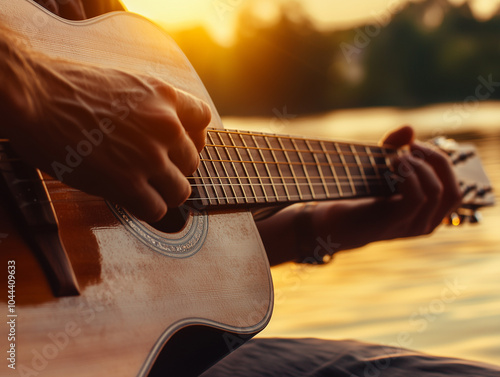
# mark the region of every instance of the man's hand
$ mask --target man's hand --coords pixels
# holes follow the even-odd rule
[[[319,236],[330,236],[339,244],[341,249],[348,249],[361,246],[374,241],[417,236],[431,233],[443,219],[460,205],[461,193],[448,156],[434,148],[415,141],[413,131],[410,127],[404,127],[391,133],[381,141],[382,145],[399,148],[408,146],[410,152],[393,160],[394,173],[399,176],[398,194],[388,198],[371,198],[318,204],[313,220]]]
[[[67,184],[91,194],[100,196],[123,206],[141,219],[152,222],[159,220],[165,215],[168,207],[175,207],[183,203],[190,195],[191,188],[186,177],[195,171],[199,162],[199,152],[204,146],[206,131],[211,115],[209,107],[203,102],[184,92],[177,90],[165,82],[152,77],[133,74],[118,70],[51,59],[38,55],[32,57],[16,50],[9,67],[15,72],[5,76],[11,83],[1,97],[9,99],[10,103],[2,110],[7,116],[2,123],[2,130],[10,139],[15,149],[24,159]]]
[[[417,236],[431,233],[449,213],[457,208],[461,200],[461,194],[448,156],[433,148],[414,141],[414,133],[410,127],[404,127],[391,133],[382,140],[381,144],[394,148],[408,147],[409,153],[397,158],[393,162],[395,173],[400,175],[398,193],[388,198],[372,198],[322,202],[317,203],[310,215],[312,234],[297,234],[296,218],[301,215],[302,208],[300,204],[286,208],[270,218],[257,223],[272,265],[298,259],[300,257],[310,257],[320,261],[323,253],[350,249],[362,246],[375,241]],[[311,254],[304,255],[304,250],[298,250],[297,244],[304,245],[303,239],[312,243],[307,247]]]

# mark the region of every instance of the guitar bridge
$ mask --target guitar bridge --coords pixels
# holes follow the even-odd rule
[[[34,252],[44,270],[54,296],[58,297],[79,295],[79,289],[77,281],[66,251],[60,237],[58,224],[54,209],[40,172],[15,156],[9,143],[1,141],[0,146],[0,193],[9,199],[10,206],[9,210],[17,224],[20,233]]]

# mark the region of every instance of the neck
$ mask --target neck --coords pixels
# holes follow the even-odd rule
[[[207,144],[201,153],[201,162],[199,168],[190,179],[198,201],[205,207],[247,207],[278,205],[284,205],[299,202],[388,195],[392,192],[387,179],[390,169],[389,159],[396,154],[395,150],[372,145],[352,144],[269,134],[210,129],[207,138]]]

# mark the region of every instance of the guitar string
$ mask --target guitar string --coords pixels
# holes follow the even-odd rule
[[[200,161],[215,162],[239,163],[252,164],[258,163],[259,164],[276,164],[289,165],[297,165],[304,166],[302,165],[321,166],[335,166],[342,167],[346,166],[367,167],[383,167],[388,165],[382,164],[362,163],[361,165],[357,163],[346,163],[344,164],[340,162],[325,163],[307,162],[303,162],[269,161],[250,161],[244,160],[222,159],[210,159],[204,158],[200,153]],[[0,157],[0,162],[23,162],[24,160],[18,157],[10,157],[2,160]],[[385,158],[389,158],[393,155],[386,155]],[[340,156],[337,153],[336,156]]]
[[[250,161],[228,160],[208,159],[204,158],[200,158],[200,161],[211,162],[229,163],[234,164],[234,163],[251,164],[277,165],[298,166],[324,166],[347,167],[352,167],[365,169],[376,168],[386,168],[389,166],[385,164],[364,164],[360,165],[356,163],[335,163],[329,164],[331,163],[299,162],[287,162],[269,161],[271,162],[263,161]],[[26,162],[20,158],[13,158],[1,159],[0,157],[0,163],[5,162]]]
[[[331,166],[331,164],[327,163],[303,162],[289,162],[291,163],[286,162],[270,161],[247,161],[229,160],[225,160],[209,159],[201,158],[200,161],[216,162],[239,163],[255,164],[276,165],[284,165],[291,166],[289,165],[308,166]],[[333,166],[344,167],[361,167],[355,163],[349,163],[333,163]],[[361,166],[363,168],[367,167],[374,167],[374,166],[370,164],[366,164]],[[387,167],[387,165],[379,164],[375,166],[378,167]]]
[[[372,146],[374,149],[381,150],[382,152],[370,151],[371,153],[355,152],[351,153],[341,150],[336,153],[332,152],[327,153],[323,150],[320,152],[312,149],[304,150],[297,148],[292,149],[280,148],[271,148],[245,147],[233,145],[229,145],[207,144],[207,147],[220,148],[228,148],[254,150],[259,150],[262,157],[262,150],[285,152],[291,152],[296,153],[300,157],[299,153],[319,153],[323,155],[337,156],[341,155],[364,156],[372,157],[379,154],[386,158],[387,154],[382,153],[389,150],[385,148]],[[328,163],[298,162],[287,162],[287,163],[276,161],[269,162],[261,161],[222,160],[203,159],[202,157],[201,161],[218,162],[222,163],[226,162],[233,163],[252,164],[274,164],[299,165],[303,167],[306,165],[311,165],[316,167],[321,166],[339,166],[345,169],[348,167],[355,167],[360,170],[365,168],[372,169],[380,167],[387,168],[386,165],[373,164],[373,161],[368,165],[361,163],[351,164],[345,163],[341,164],[337,163]],[[220,184],[212,184],[211,187],[235,186],[230,183],[223,184],[222,179],[230,179],[230,177],[215,177],[205,176],[203,177],[190,177],[187,179],[195,180],[199,180],[203,181],[209,179],[215,179],[220,181]],[[296,180],[299,179],[306,179],[310,182],[304,183],[299,183],[291,184],[294,186],[305,186],[309,187],[314,186],[320,186],[324,187],[324,183],[310,183],[311,177],[289,177],[288,179]],[[234,132],[235,131],[208,130],[217,133],[235,134],[251,136],[255,145],[257,145],[257,142],[254,135],[250,133]],[[354,180],[358,180],[358,176],[350,176],[348,177],[339,177],[342,181],[347,180],[347,182],[341,182],[341,185],[353,186]],[[288,185],[283,181],[288,177],[281,177],[282,183],[261,183],[257,186],[281,186],[285,187]],[[300,140],[306,141],[308,139],[297,137],[285,137],[274,135],[265,135],[281,139],[289,139],[293,141]],[[23,160],[18,158],[15,159],[11,158],[2,161],[15,162]],[[207,184],[196,184],[192,187],[202,187],[207,189]],[[263,178],[273,180],[272,173]],[[224,199],[238,199],[236,196],[233,198],[224,195]],[[347,146],[351,145],[352,150],[352,144],[337,143],[336,147],[341,144]],[[379,180],[378,176],[372,177],[368,176],[370,179]],[[266,192],[266,198],[275,199],[278,197],[272,196],[267,196]],[[4,139],[0,139],[0,143],[2,142],[6,143],[10,141]],[[244,186],[256,186],[256,185],[250,182]],[[253,177],[243,177],[243,179],[250,179]],[[321,174],[321,169],[318,168],[318,172]],[[210,200],[210,196],[207,190],[207,195]],[[214,192],[218,198],[217,193],[214,188]],[[222,137],[218,136],[220,140],[223,141]],[[326,180],[334,180],[333,177]],[[362,145],[363,149],[368,146]],[[42,179],[46,182],[51,180]],[[226,154],[230,157],[228,150]],[[368,177],[364,175],[364,180]],[[312,179],[317,179],[317,177],[312,177]],[[311,193],[315,192],[311,188]],[[260,198],[255,197],[256,201]],[[241,180],[241,177],[236,178]],[[336,181],[340,180],[337,177]],[[316,140],[320,142],[324,141]],[[197,198],[194,200],[200,200]],[[250,152],[248,152],[250,157]]]
[[[205,147],[220,148],[235,148],[247,150],[275,151],[282,152],[305,153],[310,153],[323,155],[327,154],[334,155],[338,155],[338,151],[326,151],[311,149],[304,150],[304,149],[271,148],[267,147],[262,147],[254,146],[256,147],[233,145],[207,144],[205,144]],[[384,157],[388,154],[394,154],[397,152],[394,150],[381,147],[377,147],[377,148],[386,150],[391,152],[384,153],[382,152],[375,152],[372,154],[376,157]],[[370,154],[366,152],[362,152],[342,151],[341,149],[342,154],[349,156],[369,156]],[[367,147],[375,148],[371,146]]]
[[[208,200],[208,201],[221,199],[227,201],[228,203],[219,203],[215,205],[211,203],[202,206],[206,207],[230,205],[234,206],[242,203],[229,203],[230,200],[239,200],[237,199],[248,200],[242,205],[255,204],[267,204],[293,202],[302,202],[311,201],[312,197],[302,198],[298,195],[292,195],[292,197],[283,195],[283,196],[266,196],[240,197],[218,198],[214,197],[198,198],[188,198],[185,202],[199,202],[202,200]],[[330,200],[356,197],[351,193],[344,195],[339,193],[337,196],[331,197],[327,197],[326,194],[320,194],[321,197],[316,200]],[[93,198],[74,200],[69,201],[77,203],[86,202],[102,202],[106,200],[95,196]],[[67,198],[63,200],[49,200],[36,202],[36,204],[46,203],[69,203]],[[78,192],[84,195],[89,195],[75,189],[71,189],[67,191],[71,191]],[[387,185],[378,185],[378,186],[386,189]],[[269,202],[268,199],[275,199],[275,202]],[[51,195],[57,196],[58,193],[51,193]],[[249,202],[248,199],[255,200],[255,202]],[[357,195],[355,196],[362,197],[367,195]],[[262,203],[257,201],[263,199]],[[380,197],[385,195],[376,195]],[[369,196],[375,196],[371,194]],[[284,200],[280,199],[283,197]],[[30,204],[35,204],[34,202]]]
[[[247,150],[254,150],[271,151],[280,152],[303,153],[310,153],[314,154],[323,155],[337,156],[340,154],[336,151],[310,150],[297,149],[275,148],[271,148],[267,147],[261,148],[257,146],[254,147],[250,146],[228,145],[210,144],[205,144],[205,148],[211,147],[212,148],[229,148]],[[397,153],[396,150],[379,146],[359,145],[364,147],[375,148],[383,151],[379,152],[372,152],[373,157],[377,157],[384,158]],[[365,156],[369,158],[370,154],[366,152],[362,152],[342,151],[341,149],[341,153],[346,156]],[[10,144],[10,141],[7,139],[0,139],[0,144]],[[350,144],[348,145],[356,146],[356,144]],[[341,143],[337,143],[337,144],[345,145]]]
[[[369,147],[385,149],[389,150],[392,148],[386,148],[378,145],[372,144],[365,144],[347,141],[335,142],[331,140],[326,139],[303,137],[299,136],[283,135],[274,134],[259,132],[248,132],[235,130],[225,129],[207,128],[207,132],[221,133],[241,135],[251,136],[258,137],[267,137],[277,139],[301,140],[302,141],[307,140],[316,142],[331,143],[335,143],[341,145],[353,145],[362,147],[369,146]]]
[[[251,186],[255,187],[268,186],[276,186],[280,187],[289,186],[298,187],[296,186],[306,187],[315,186],[319,186],[323,187],[323,182],[313,182],[311,183],[301,183],[292,185],[288,185],[284,183],[264,183],[260,184],[246,183],[239,184],[227,183],[217,183],[212,185],[202,184],[190,184],[191,187],[211,187],[234,186],[238,187],[241,186]],[[364,187],[364,181],[358,178],[354,184],[360,187]],[[373,178],[374,183],[370,184],[370,186],[378,184],[382,180]],[[350,186],[350,181],[341,182],[340,186]],[[19,182],[36,182],[36,180],[19,180]],[[53,180],[48,183],[59,181]],[[74,189],[77,191],[82,191],[80,190]],[[48,182],[45,179],[44,182]]]
[[[297,195],[291,195],[287,197],[286,195],[278,196],[268,195],[267,197],[263,196],[254,196],[250,197],[240,196],[235,196],[220,198],[215,197],[197,198],[188,198],[185,202],[199,202],[206,199],[207,201],[220,199],[227,202],[232,201],[242,200],[247,202],[241,203],[220,203],[216,205],[210,203],[202,207],[211,207],[213,206],[218,207],[226,205],[232,205],[230,206],[240,205],[263,204],[284,203],[289,202],[291,203],[313,201],[312,197],[301,198]],[[56,200],[44,200],[28,203],[31,204],[44,204],[49,203],[53,204],[73,202],[74,203],[79,203],[102,202],[106,200],[95,196],[94,198],[71,200],[66,199],[62,200],[54,199]],[[354,195],[344,196],[339,195],[334,197],[328,197],[324,194],[316,194],[320,196],[315,198],[315,200],[325,201],[346,198],[354,198]],[[356,197],[364,196],[362,195],[357,195]],[[269,199],[273,199],[270,203]],[[248,201],[253,200],[254,202]]]
[[[268,201],[271,199],[275,202],[288,202],[307,201],[311,201],[313,197],[306,195],[307,197],[301,199],[299,195],[289,195],[288,197],[285,195],[269,195],[267,196],[255,196],[247,197],[243,196],[215,197],[193,198],[188,198],[185,202],[199,202],[202,200],[214,200],[219,199],[227,201],[234,200],[247,200],[247,202],[242,204],[253,204],[248,202],[248,200],[261,200],[271,204],[273,203]],[[331,200],[348,197],[356,197],[353,194],[349,195],[337,195],[329,198],[326,194],[319,193],[315,200]],[[97,202],[104,201],[104,198],[94,197],[93,198],[73,200],[69,201],[77,203],[86,202]],[[48,203],[67,203],[69,199],[65,198],[64,200],[57,200],[59,199],[33,202],[33,204]],[[234,205],[240,203],[228,203],[225,205]],[[382,185],[379,187],[387,187]],[[57,193],[53,196],[57,197]],[[362,195],[355,195],[357,196],[364,196]]]
[[[335,143],[341,145],[353,145],[363,147],[367,146],[375,148],[390,149],[374,144],[365,144],[347,141],[341,141],[335,142],[331,140],[318,138],[314,137],[306,137],[287,135],[281,135],[268,133],[258,132],[259,131],[251,132],[240,131],[238,130],[213,128],[209,127],[206,132],[216,133],[238,135],[242,136],[265,137],[276,139],[285,139],[291,140],[302,141],[307,140],[315,142],[320,142]],[[0,142],[10,142],[10,140],[5,138],[0,138]]]
[[[191,181],[216,179],[219,180],[235,180],[239,179],[246,180],[256,180],[260,178],[256,176],[245,177],[207,176],[200,177],[196,176],[190,176],[185,178]],[[285,177],[273,176],[263,177],[259,177],[264,180],[289,180],[308,179],[305,177]],[[342,181],[350,182],[350,179],[346,176],[344,177],[338,177],[338,179],[334,177],[324,177],[324,179],[329,181],[336,182],[337,180]],[[383,178],[374,174],[365,176],[368,180],[377,181],[381,180]],[[32,179],[19,179],[16,181],[22,183],[36,182],[40,181],[37,177]],[[53,178],[43,178],[42,181],[49,183],[65,183]],[[363,181],[363,176],[351,176],[353,181]],[[321,176],[313,176],[315,177],[310,177],[310,179],[321,179]],[[294,181],[294,185],[307,185],[307,183],[295,183]],[[253,182],[253,185],[258,186],[259,184]]]

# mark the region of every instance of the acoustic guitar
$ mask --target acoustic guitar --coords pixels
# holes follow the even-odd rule
[[[194,194],[181,209],[169,211],[165,219],[155,225],[136,220],[126,209],[71,188],[29,166],[15,156],[7,139],[0,139],[0,264],[4,285],[0,342],[4,357],[0,369],[2,376],[78,377],[195,376],[264,328],[270,319],[273,303],[273,291],[268,262],[251,210],[266,208],[279,208],[297,202],[386,195],[391,195],[395,189],[389,161],[398,151],[371,145],[352,144],[269,134],[225,130],[209,96],[191,65],[172,39],[150,21],[131,13],[113,13],[85,21],[73,22],[61,19],[29,0],[0,0],[0,17],[4,23],[18,34],[19,42],[53,57],[156,76],[210,104],[213,114],[206,146],[202,152],[200,166],[190,179]],[[457,173],[462,175],[464,206],[451,221],[458,222],[479,207],[492,203],[491,188],[472,147],[458,149],[446,142],[445,146],[456,163]]]

